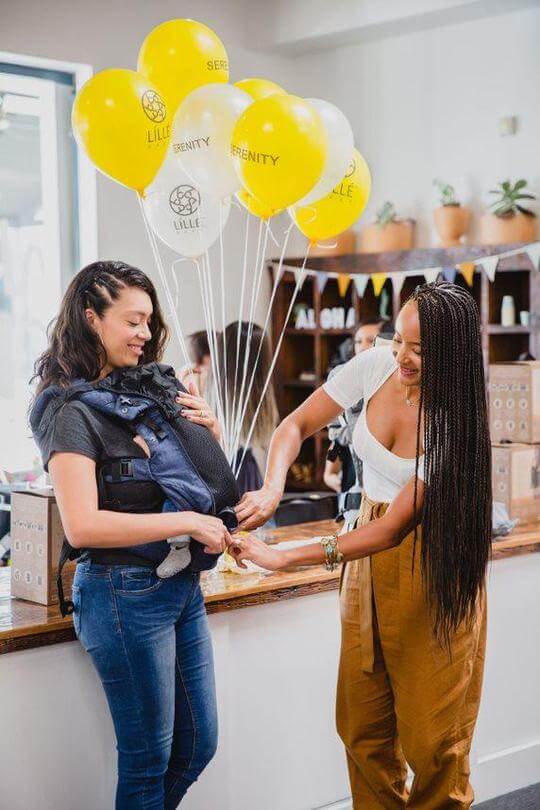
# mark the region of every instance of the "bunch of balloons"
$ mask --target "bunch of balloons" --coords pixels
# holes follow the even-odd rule
[[[97,168],[110,177],[139,193],[149,224],[162,241],[184,256],[200,256],[219,236],[228,218],[232,194],[253,215],[264,220],[287,209],[301,232],[312,242],[333,237],[350,227],[362,213],[369,199],[371,181],[368,166],[354,146],[350,123],[335,105],[319,99],[301,99],[266,79],[252,78],[229,84],[229,61],[224,45],[212,30],[200,22],[184,19],[164,22],[149,33],[140,48],[137,70],[107,69],[90,78],[75,98],[72,120],[75,137]]]

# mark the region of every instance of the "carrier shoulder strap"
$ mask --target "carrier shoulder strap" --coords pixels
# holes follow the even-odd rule
[[[73,600],[65,598],[62,577],[63,568],[68,560],[74,560],[81,556],[81,550],[72,547],[64,536],[64,538],[59,559],[57,575],[57,589],[58,593],[60,610],[62,617],[72,614],[74,609]]]

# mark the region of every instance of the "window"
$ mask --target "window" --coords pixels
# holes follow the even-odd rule
[[[81,237],[89,234],[79,228],[81,213],[80,201],[84,199],[81,181],[92,191],[93,172],[80,170],[75,142],[71,133],[71,111],[77,79],[76,73],[3,61],[0,55],[0,430],[0,471],[26,479],[33,469],[39,470],[39,458],[27,424],[27,412],[31,396],[29,382],[35,360],[46,345],[46,328],[57,312],[61,297],[70,278],[79,267],[88,246]]]

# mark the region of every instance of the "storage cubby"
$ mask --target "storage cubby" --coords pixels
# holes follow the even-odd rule
[[[356,323],[380,315],[381,297],[375,296],[372,281],[368,281],[361,299],[352,278],[344,296],[340,295],[336,277],[328,278],[321,294],[314,276],[307,276],[296,301],[313,310],[313,326],[308,329],[296,329],[294,313],[290,319],[276,367],[274,379],[279,410],[282,418],[296,408],[326,379],[328,366],[340,343],[354,334],[355,328],[322,328],[321,309],[343,308],[346,314],[352,306]],[[481,323],[483,351],[486,373],[490,363],[511,361],[528,352],[535,357],[540,357],[540,319],[535,319],[535,312],[540,309],[540,273],[534,271],[527,253],[521,253],[499,261],[493,284],[478,266],[474,272],[472,288],[458,271],[454,282],[471,292],[477,304]],[[364,254],[311,258],[307,264],[310,269],[326,273],[344,272],[352,275],[406,271],[414,274],[406,276],[399,294],[394,291],[391,278],[387,278],[383,287],[388,297],[388,316],[394,321],[399,309],[418,284],[425,283],[422,268],[457,266],[461,263],[500,253],[517,246],[498,245],[482,247],[464,246],[447,249],[421,249],[396,253]],[[325,489],[322,478],[328,443],[327,429],[304,443],[295,474],[289,474],[287,489]],[[286,269],[279,284],[272,315],[274,342],[279,336],[295,284],[294,272]],[[517,324],[511,328],[500,325],[500,311],[504,294],[514,297]],[[520,325],[518,313],[523,310],[530,311],[530,327]],[[287,267],[301,267],[303,258],[284,260]],[[314,373],[311,380],[302,379],[301,374],[306,371]],[[274,266],[271,262],[269,269],[273,279]]]
[[[496,272],[494,283],[490,285],[489,292],[489,301],[488,324],[501,324],[501,310],[503,297],[510,294],[514,300],[516,316],[516,324],[520,324],[519,317],[519,311],[530,311],[530,275],[529,271],[518,270],[513,271]]]

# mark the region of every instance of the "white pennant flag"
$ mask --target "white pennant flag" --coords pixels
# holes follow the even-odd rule
[[[362,298],[365,292],[368,283],[370,278],[369,274],[365,274],[361,273],[353,276],[354,283],[356,288],[357,294]]]
[[[429,268],[422,271],[426,282],[429,283],[434,283],[442,271],[442,268],[439,267],[435,268]]]
[[[496,272],[500,257],[498,256],[490,256],[482,259],[477,262],[483,267],[484,271],[491,282],[494,282]]]
[[[306,277],[306,271],[301,268],[293,270],[294,274],[296,283],[298,291],[301,290]]]
[[[316,273],[316,281],[319,293],[322,294],[326,285],[328,278],[328,273],[320,271]]]
[[[395,273],[391,275],[391,278],[395,294],[399,295],[402,289],[406,275],[403,271],[402,273]]]
[[[537,242],[531,245],[526,248],[526,252],[527,252],[533,264],[535,270],[539,270],[540,254],[540,242]]]

